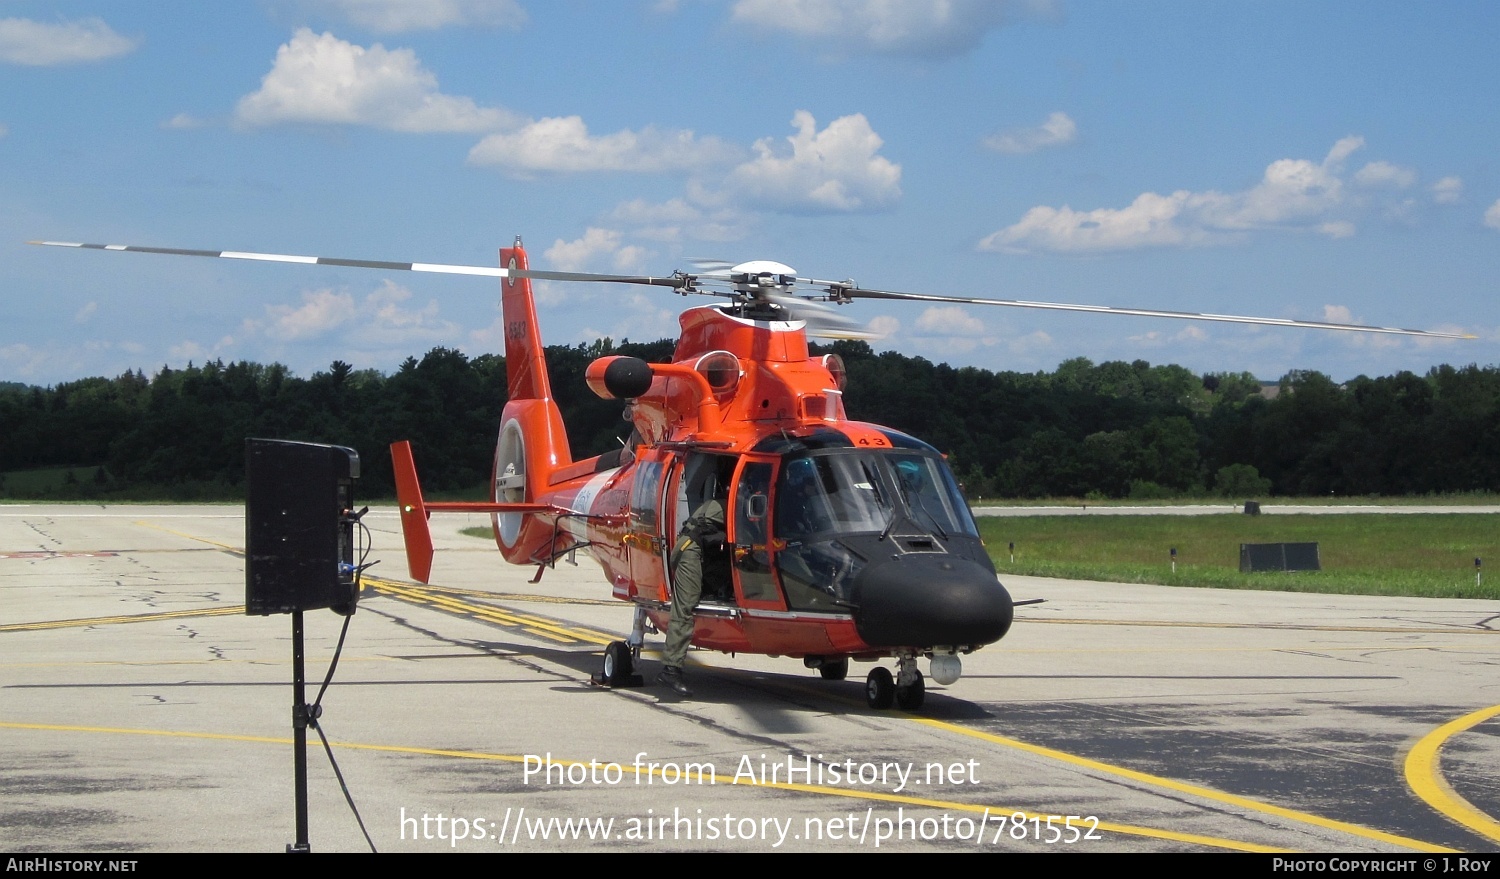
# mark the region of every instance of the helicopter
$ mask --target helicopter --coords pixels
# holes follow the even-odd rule
[[[87,249],[499,277],[509,398],[500,419],[487,502],[426,501],[408,441],[391,447],[409,573],[416,582],[430,582],[434,553],[429,516],[446,512],[490,514],[495,543],[507,562],[537,567],[536,581],[559,560],[585,550],[601,565],[614,597],[635,607],[630,635],[605,647],[597,683],[612,687],[639,685],[638,665],[648,634],[668,631],[674,578],[672,546],[695,509],[716,500],[724,511],[725,542],[704,547],[702,597],[694,610],[691,643],[700,649],[799,658],[825,680],[844,680],[853,661],[877,663],[865,679],[866,703],[873,709],[922,707],[927,686],[918,660],[927,659],[932,680],[945,687],[961,679],[962,657],[1005,637],[1018,603],[1001,584],[956,479],[939,450],[910,434],[848,418],[842,399],[848,377],[838,354],[811,354],[807,338],[869,338],[873,335],[834,309],[860,298],[988,305],[1445,338],[1473,338],[1464,334],[1327,322],[1044,302],[904,293],[806,277],[778,262],[717,263],[660,277],[533,270],[519,236],[490,267],[47,241],[27,243]],[[620,402],[632,431],[620,450],[574,461],[559,408],[553,399],[532,292],[532,280],[643,285],[720,296],[725,302],[687,308],[680,317],[681,334],[670,364],[608,354],[591,362],[585,380],[596,395]]]

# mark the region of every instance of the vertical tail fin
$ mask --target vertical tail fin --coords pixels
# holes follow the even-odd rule
[[[502,303],[509,400],[551,400],[550,386],[540,333],[536,318],[531,279],[510,277],[502,279]],[[525,271],[528,267],[528,258],[518,236],[515,247],[500,249],[501,266],[512,270]]]
[[[505,349],[509,398],[503,413],[495,466],[496,500],[527,503],[538,499],[547,488],[554,473],[573,462],[560,411],[552,397],[542,341],[535,310],[531,279],[508,277],[502,281],[502,317],[505,327]],[[528,267],[527,256],[518,238],[514,247],[499,250],[503,267],[523,271]],[[502,535],[503,546],[511,542]],[[502,528],[502,533],[515,530]]]

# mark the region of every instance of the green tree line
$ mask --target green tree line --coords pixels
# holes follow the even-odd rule
[[[1421,376],[1407,372],[1339,384],[1317,372],[1290,372],[1272,399],[1248,373],[1197,375],[1179,366],[1072,359],[1047,374],[950,367],[894,352],[876,353],[864,342],[838,342],[828,349],[843,356],[850,378],[844,401],[850,417],[910,432],[944,451],[971,497],[1159,497],[1189,495],[1399,495],[1500,490],[1500,369],[1440,366]],[[242,495],[245,437],[297,439],[351,446],[361,452],[364,496],[393,492],[387,446],[399,438],[413,441],[426,490],[437,492],[473,491],[487,480],[505,389],[504,358],[436,348],[386,374],[337,362],[305,379],[279,364],[213,361],[146,377],[140,370],[44,388],[0,384],[0,472],[13,474],[0,497],[234,498]],[[618,402],[596,399],[582,381],[587,364],[602,354],[623,353],[657,362],[670,360],[672,341],[614,344],[608,338],[588,345],[548,347],[546,357],[576,457],[614,449],[628,432]],[[66,484],[28,490],[13,473],[42,468],[73,468]]]

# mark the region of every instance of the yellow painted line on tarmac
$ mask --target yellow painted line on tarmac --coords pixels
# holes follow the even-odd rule
[[[455,596],[465,596],[500,601],[504,600],[557,604],[619,607],[621,603],[618,599],[590,599],[532,593],[503,593],[454,587],[427,585],[424,591]]]
[[[1441,749],[1450,738],[1500,714],[1500,704],[1465,715],[1438,728],[1422,738],[1409,752],[1404,763],[1404,771],[1407,782],[1415,794],[1440,813],[1467,828],[1495,842],[1500,842],[1500,823],[1474,806],[1452,789],[1442,774],[1440,755]]]
[[[0,625],[0,632],[15,631],[37,631],[62,628],[94,626],[112,624],[157,621],[186,618],[245,614],[245,605],[235,605],[200,609],[102,617],[33,622]]]
[[[529,627],[522,627],[522,630],[533,635],[562,643],[578,643],[577,639],[556,635],[549,632],[528,626]]]
[[[543,617],[519,613],[509,609],[474,603],[451,597],[439,591],[366,576],[364,580],[382,594],[410,602],[429,605],[446,611],[474,617],[507,626],[518,627],[527,632],[562,643],[580,642],[604,645],[621,639],[616,635],[568,625]]]
[[[238,547],[168,528],[145,521],[134,521],[132,525],[158,530],[181,537],[210,545],[232,553],[241,554],[245,552],[244,547]]]
[[[1004,818],[1007,823],[1016,815],[1022,815],[1025,823],[1067,817],[1007,807],[934,799],[891,793],[786,782],[767,781],[705,772],[684,774],[683,766],[694,761],[615,765],[637,777],[658,778],[673,784],[684,783],[687,778],[707,780],[708,784],[772,789],[964,812],[985,815],[987,825],[992,819]],[[294,744],[290,738],[159,730],[9,722],[0,721],[0,728],[21,730],[171,737],[284,745]],[[1097,830],[1124,835],[1166,840],[1229,850],[1266,853],[1292,850],[1237,840],[1101,821],[1097,824]],[[432,756],[525,764],[527,756],[404,746],[340,742],[329,742],[334,747],[352,750]],[[555,765],[605,768],[609,763],[559,760],[548,756]],[[1012,837],[1003,825],[990,838],[1008,838],[1016,842],[1031,838],[1032,828],[1024,828],[1027,834],[1019,839]]]
[[[0,662],[0,668],[59,668],[92,667],[129,667],[144,668],[197,665],[219,666],[236,664],[258,666],[288,666],[293,663],[293,659],[245,659],[214,658],[210,659],[175,660],[108,660],[29,662]],[[379,662],[410,662],[410,657],[380,656],[345,656],[340,659],[340,664]],[[305,663],[325,663],[331,661],[332,654],[324,656],[309,655],[305,657]],[[140,683],[142,687],[151,686],[146,683]],[[475,654],[477,659],[485,654]]]
[[[1274,805],[1212,789],[1117,766],[1009,738],[971,729],[952,723],[927,718],[911,717],[911,722],[975,738],[1082,767],[1190,795],[1357,836],[1421,851],[1449,853],[1455,850],[1418,840],[1320,816]]]

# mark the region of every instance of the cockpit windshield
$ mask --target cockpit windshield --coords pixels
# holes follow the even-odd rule
[[[833,613],[848,608],[852,586],[878,545],[881,553],[910,551],[915,546],[947,546],[956,534],[977,539],[977,529],[946,464],[934,453],[901,449],[877,451],[848,448],[816,451],[783,459],[779,473],[772,530],[778,547],[774,562],[791,609]],[[924,536],[913,542],[913,528]]]
[[[780,471],[774,531],[783,539],[807,538],[828,532],[849,533],[882,532],[890,527],[895,517],[903,515],[923,528],[945,536],[952,533],[977,534],[977,530],[947,466],[936,456],[904,451],[872,452],[857,450],[841,450],[786,459]]]
[[[830,531],[851,532],[880,531],[889,519],[891,502],[876,465],[867,456],[836,454],[792,459],[784,464],[781,473],[775,531],[782,537],[802,537]]]

